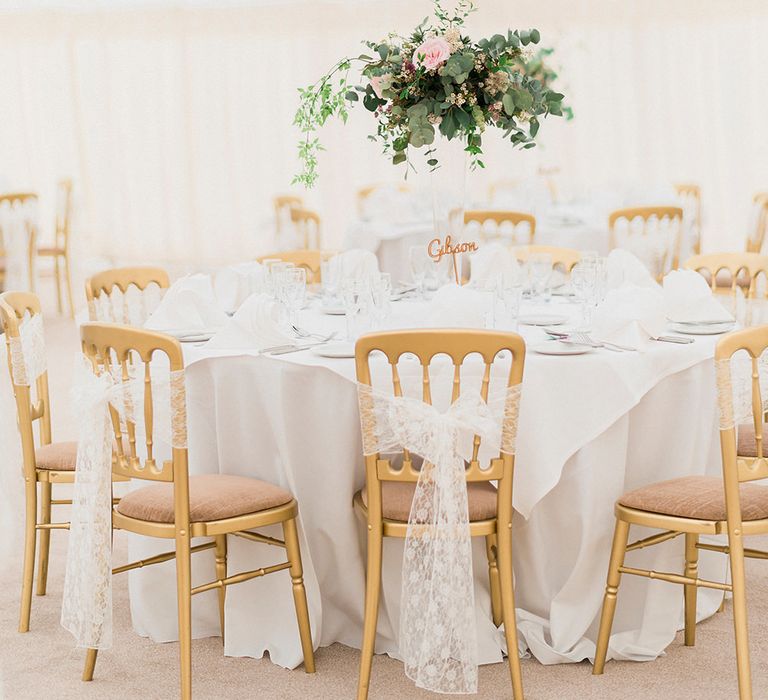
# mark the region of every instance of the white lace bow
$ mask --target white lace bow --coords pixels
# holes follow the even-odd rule
[[[76,368],[72,397],[78,419],[78,445],[61,621],[62,626],[73,634],[80,648],[109,649],[112,643],[112,459],[113,433],[108,407],[116,409],[124,426],[127,421],[135,424],[137,436],[143,432],[143,406],[145,387],[143,377],[133,377],[125,381],[107,372],[95,373],[89,360],[81,356]],[[159,441],[164,441],[176,448],[186,448],[186,411],[183,370],[164,374],[160,379],[152,378],[154,433]]]
[[[719,426],[722,431],[753,422],[753,373],[756,368],[760,397],[756,400],[760,404],[762,416],[768,412],[768,353],[764,353],[757,359],[754,368],[752,358],[744,351],[739,351],[730,358],[715,361],[719,415]]]
[[[399,646],[406,673],[418,686],[434,692],[453,694],[477,693],[477,643],[472,558],[465,465],[473,456],[473,436],[479,436],[487,451],[514,453],[520,386],[510,387],[500,399],[486,402],[477,394],[463,394],[444,414],[420,400],[394,396],[379,392],[366,385],[358,385],[364,453],[370,455],[404,448],[424,458],[410,512],[403,561]]]
[[[43,322],[42,315],[37,314],[25,318],[19,326],[19,337],[8,337],[11,372],[14,384],[18,386],[31,386],[47,369]]]

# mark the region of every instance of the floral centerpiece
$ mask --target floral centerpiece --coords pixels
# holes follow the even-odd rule
[[[438,133],[448,140],[461,139],[474,167],[482,167],[482,137],[487,128],[499,128],[514,147],[533,148],[542,118],[550,115],[563,116],[563,94],[554,91],[534,73],[526,71],[529,47],[540,42],[539,30],[515,30],[474,41],[463,33],[465,20],[475,8],[473,0],[458,0],[454,10],[447,11],[440,0],[434,0],[434,19],[426,18],[408,37],[390,33],[382,42],[365,41],[371,53],[341,60],[314,84],[300,90],[301,101],[294,122],[303,133],[298,152],[303,169],[293,180],[311,188],[317,180],[317,155],[322,147],[315,132],[332,116],[347,120],[349,107],[361,102],[377,121],[376,134],[368,137],[382,144],[384,153],[396,164],[411,164],[411,149],[426,149],[428,165],[434,169],[439,165],[434,143]],[[363,85],[349,82],[353,66],[358,69]]]

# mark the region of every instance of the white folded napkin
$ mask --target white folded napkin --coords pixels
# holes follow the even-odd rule
[[[370,251],[361,249],[351,249],[337,255],[334,259],[338,262],[340,274],[340,279],[362,280],[379,273],[378,259],[375,254]]]
[[[658,284],[643,263],[629,251],[622,249],[615,249],[607,256],[606,271],[606,289],[610,290],[625,287],[640,287],[659,288]]]
[[[259,262],[249,262],[234,265],[219,269],[213,275],[213,289],[218,304],[225,312],[234,313],[240,306],[251,294],[262,291],[264,268]]]
[[[594,312],[591,335],[595,340],[613,342],[639,349],[649,344],[649,340],[663,334],[667,324],[663,295],[657,284],[656,287],[641,287],[625,286],[608,292],[605,300]]]
[[[245,300],[232,318],[228,319],[226,324],[212,339],[207,342],[205,347],[213,349],[226,349],[259,350],[280,345],[295,344],[295,339],[290,337],[281,329],[279,324],[280,312],[279,304],[265,294],[253,294]]]
[[[226,313],[217,303],[213,288],[211,276],[202,274],[193,274],[180,279],[170,287],[155,310],[143,325],[147,329],[161,331],[208,331],[222,327],[228,319]]]
[[[483,287],[493,282],[500,276],[510,276],[514,281],[522,282],[522,270],[513,252],[505,245],[498,243],[482,244],[477,251],[470,256],[470,282],[473,287]]]
[[[734,317],[725,307],[714,298],[711,288],[700,274],[692,270],[673,270],[664,277],[663,284],[663,290],[666,314],[670,320],[688,322],[733,321]]]
[[[454,284],[449,284],[438,289],[430,302],[426,325],[430,327],[460,328],[485,328],[492,312],[493,302],[493,293]]]

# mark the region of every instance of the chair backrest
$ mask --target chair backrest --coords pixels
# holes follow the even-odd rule
[[[682,228],[683,212],[682,208],[670,206],[642,206],[619,209],[609,213],[609,248],[612,250],[619,247],[618,243],[617,230],[619,222],[624,222],[624,230],[629,240],[639,235],[647,242],[654,234],[668,234],[667,240],[663,242],[663,250],[661,258],[658,262],[659,269],[650,271],[658,277],[662,277],[669,268],[675,269],[679,264]],[[638,229],[635,223],[639,221],[641,225]]]
[[[112,404],[109,409],[114,436],[113,451],[113,473],[127,478],[176,483],[176,488],[187,489],[187,448],[173,446],[171,459],[158,463],[155,448],[156,429],[158,420],[156,412],[168,410],[170,440],[179,430],[186,431],[186,418],[183,387],[184,375],[183,355],[178,341],[167,335],[123,325],[88,322],[81,326],[82,349],[96,374],[107,373],[126,386],[127,394],[126,403],[131,403],[132,413],[122,416]],[[137,435],[142,438],[142,445],[137,445]]]
[[[37,208],[38,197],[37,193],[20,192],[0,194],[0,257],[5,256],[7,245],[3,228],[4,210],[13,210],[23,207]],[[37,246],[37,222],[34,217],[25,219],[24,223],[27,235],[28,258],[27,263],[29,272],[30,290],[34,292],[34,263]]]
[[[71,229],[72,203],[72,179],[65,178],[60,180],[57,184],[57,202],[55,220],[55,244],[57,248],[65,250],[68,248],[69,240]]]
[[[528,213],[513,211],[468,210],[464,212],[465,235],[472,236],[474,231],[478,231],[483,241],[500,240],[513,244],[533,244],[535,238],[536,224],[536,219],[534,215]]]
[[[124,301],[131,287],[135,288],[138,292],[143,293],[152,285],[156,285],[159,290],[167,289],[170,285],[168,273],[161,268],[151,267],[128,267],[109,269],[96,274],[86,280],[85,289],[89,312],[89,321],[112,321],[116,320],[127,322],[130,315],[125,307],[119,317],[115,319],[114,308],[111,318],[100,318],[99,307],[99,301],[109,301],[115,291],[119,290]],[[146,309],[146,314],[151,313],[152,309]]]
[[[567,248],[553,246],[537,245],[523,246],[516,247],[513,251],[518,261],[525,263],[531,255],[538,254],[546,254],[550,255],[552,259],[553,267],[563,267],[566,272],[570,272],[575,265],[581,260],[581,254],[578,250]]]
[[[269,259],[278,259],[284,262],[290,263],[297,267],[302,267],[307,271],[307,283],[321,283],[321,262],[335,254],[334,252],[309,249],[299,249],[297,250],[284,251],[261,256],[257,258],[257,262],[262,262]]]
[[[513,193],[520,188],[521,182],[519,179],[508,179],[506,180],[500,180],[490,184],[488,188],[488,198],[489,202],[494,202],[497,196],[502,193]]]
[[[308,249],[312,248],[317,249],[321,248],[321,223],[320,216],[315,212],[307,209],[299,208],[293,208],[291,211],[291,220],[296,228],[299,235],[299,240],[303,241],[303,248]]]
[[[293,208],[303,208],[303,199],[296,195],[280,195],[273,198],[273,205],[275,213],[275,218],[276,232],[279,234],[283,232],[285,225],[291,221],[290,213]]]
[[[753,200],[753,208],[751,220],[751,229],[748,233],[746,251],[758,253],[762,251],[765,240],[765,235],[768,228],[768,192],[762,192],[754,195]]]
[[[458,399],[462,391],[461,368],[468,356],[479,354],[483,363],[483,374],[480,386],[480,395],[484,401],[488,399],[492,378],[491,373],[494,362],[499,361],[498,354],[508,350],[512,356],[509,372],[504,379],[504,388],[520,386],[522,380],[525,356],[525,342],[518,334],[482,330],[448,329],[379,332],[362,336],[356,343],[356,370],[358,383],[372,387],[370,356],[377,351],[383,352],[390,366],[392,392],[394,396],[403,396],[403,384],[398,366],[404,355],[416,356],[421,366],[421,377],[417,378],[422,388],[422,401],[432,404],[432,387],[430,377],[430,365],[437,356],[447,355],[453,366],[451,402]],[[402,450],[402,468],[397,468],[390,459],[383,459],[380,454],[366,455],[366,469],[369,514],[374,520],[381,515],[381,481],[416,482],[419,478],[419,472],[414,466],[412,457],[407,450]],[[482,467],[478,459],[481,440],[476,434],[473,446],[473,457],[465,470],[467,481],[481,481],[498,480],[499,501],[511,504],[514,455],[503,453],[492,459],[486,469]],[[509,415],[504,429],[516,431],[516,416]]]
[[[14,354],[19,352],[44,352],[44,347],[25,347],[20,341],[22,334],[21,324],[37,317],[41,317],[41,308],[39,300],[34,294],[23,292],[7,292],[0,295],[0,323],[5,334],[8,365],[17,408],[17,422],[22,445],[24,477],[35,481],[36,461],[35,456],[34,423],[38,421],[40,444],[45,445],[51,443],[51,428],[50,405],[47,371],[43,371],[33,382],[33,377],[28,377],[28,383],[18,383],[13,370]],[[11,420],[11,416],[3,416],[2,420]],[[23,361],[17,355],[15,362]]]
[[[701,189],[699,185],[690,183],[681,183],[674,185],[675,191],[684,213],[684,220],[690,227],[693,233],[694,239],[693,252],[700,255],[701,249],[701,235],[702,229],[701,206]]]
[[[735,292],[741,280],[748,284],[747,296],[751,298],[757,297],[759,291],[763,297],[768,297],[768,257],[757,253],[729,252],[698,255],[691,258],[684,263],[684,267],[689,270],[693,270],[700,273],[708,280],[713,291],[723,288],[718,285],[717,274],[722,271],[727,271],[730,276],[730,290]],[[758,284],[762,276],[762,285]]]

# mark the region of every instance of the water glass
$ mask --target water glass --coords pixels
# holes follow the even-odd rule
[[[279,301],[280,299],[280,290],[281,276],[282,272],[292,267],[292,263],[284,262],[278,259],[271,259],[265,262],[266,267],[265,284],[265,290],[268,295]]]
[[[361,335],[370,330],[372,318],[372,305],[371,286],[367,280],[346,279],[341,283],[341,296],[345,312],[347,340],[353,342]]]
[[[523,288],[521,284],[513,284],[508,286],[502,285],[499,289],[496,298],[494,309],[494,322],[493,327],[497,329],[517,332]]]
[[[370,289],[372,305],[373,319],[376,327],[381,328],[390,314],[391,308],[392,286],[390,273],[380,273],[370,277],[368,281]]]
[[[291,267],[280,272],[279,283],[280,301],[285,306],[288,313],[289,323],[292,327],[297,325],[297,318],[298,312],[304,305],[306,298],[306,269],[299,267]]]
[[[591,327],[592,317],[592,312],[595,304],[596,296],[596,265],[579,263],[571,270],[571,284],[575,299],[581,304],[581,310],[582,324],[587,328]]]
[[[321,259],[321,282],[322,294],[328,305],[332,305],[336,300],[339,290],[339,286],[341,275],[340,259],[336,254],[331,257]]]
[[[550,280],[551,280],[553,264],[551,255],[547,253],[536,253],[529,257],[527,265],[532,294],[548,302],[551,296]]]
[[[413,280],[416,287],[418,296],[424,300],[427,279],[428,275],[436,275],[436,266],[434,262],[427,252],[426,246],[412,246],[409,250],[409,260],[410,268]]]

